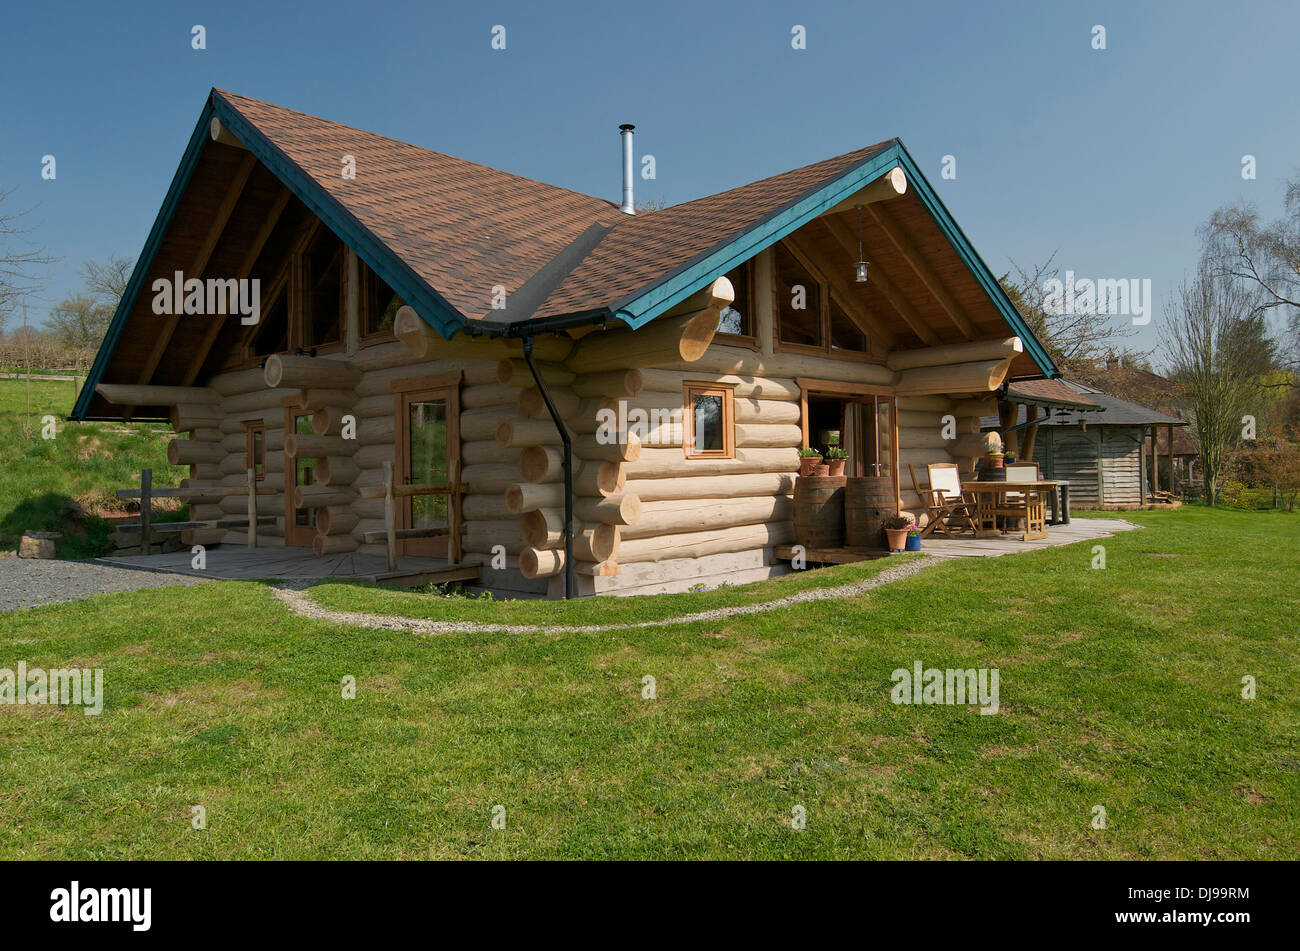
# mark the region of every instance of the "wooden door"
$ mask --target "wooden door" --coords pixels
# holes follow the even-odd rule
[[[452,474],[458,470],[459,450],[458,414],[458,386],[439,386],[396,393],[397,425],[395,429],[396,481],[404,485],[432,485],[441,491],[398,498],[398,529],[437,529],[435,536],[399,540],[399,553],[405,555],[447,558],[448,554],[449,528],[452,510],[450,493]]]
[[[312,547],[316,532],[316,508],[296,509],[293,504],[295,489],[299,486],[314,485],[317,462],[316,458],[304,457],[286,458],[284,507],[285,517],[285,545],[293,547]],[[285,432],[303,435],[314,434],[311,414],[301,415],[295,409],[286,407],[285,412]]]

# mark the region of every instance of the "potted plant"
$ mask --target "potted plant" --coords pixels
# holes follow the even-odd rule
[[[892,552],[904,551],[909,531],[914,525],[911,519],[901,516],[892,516],[884,521],[884,530],[888,539],[888,549]]]
[[[814,475],[814,469],[821,463],[822,455],[820,451],[811,447],[807,447],[800,450],[799,454],[800,458],[800,476],[809,477]]]
[[[985,434],[985,457],[984,464],[986,469],[1002,469],[1004,465],[1003,443],[1000,434],[994,431]]]
[[[907,527],[905,551],[921,551],[921,529],[918,524],[914,523]]]
[[[828,462],[829,475],[833,477],[843,476],[848,455],[847,451],[837,446],[834,446],[827,451],[825,458]]]

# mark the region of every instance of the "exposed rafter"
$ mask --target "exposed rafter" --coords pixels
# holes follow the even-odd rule
[[[292,193],[287,189],[282,187],[279,195],[268,211],[267,215],[258,232],[249,246],[235,276],[239,281],[247,278],[280,219]],[[214,318],[182,379],[182,385],[191,385],[199,374],[223,326],[223,321]]]
[[[900,291],[878,262],[871,262],[870,279],[911,330],[926,344],[933,345],[939,342],[938,336]],[[825,227],[851,256],[858,253],[854,234],[841,220],[832,216],[826,216],[820,219]]]
[[[978,339],[979,334],[973,323],[928,263],[907,234],[888,210],[879,205],[868,205],[865,210],[883,230],[955,324],[968,340]]]
[[[214,216],[203,243],[194,257],[188,269],[183,272],[187,279],[192,277],[202,279],[212,255],[230,217],[238,203],[248,179],[258,160],[250,153],[245,153],[221,203]],[[136,382],[146,385],[152,378],[179,324],[182,315],[174,314],[167,317]]]

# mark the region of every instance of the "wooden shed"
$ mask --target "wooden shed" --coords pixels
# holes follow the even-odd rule
[[[628,214],[615,204],[223,91],[212,91],[73,415],[77,419],[168,419],[178,434],[168,456],[190,468],[191,519],[215,523],[190,533],[193,543],[248,544],[248,528],[234,528],[253,480],[260,517],[272,517],[256,544],[306,547],[319,554],[391,551],[480,566],[482,587],[520,596],[647,593],[753,580],[788,570],[775,551],[793,540],[793,498],[801,448],[842,446],[850,477],[887,479],[893,511],[920,503],[899,477],[907,463],[954,461],[969,474],[982,450],[979,425],[1006,379],[1055,376],[1056,368],[897,138],[651,214]]]
[[[1152,480],[1145,447],[1154,427],[1182,427],[1185,421],[1109,395],[1087,384],[1061,379],[1051,381],[1053,387],[1065,392],[1063,397],[1045,397],[1041,386],[1010,384],[1003,393],[1004,402],[1020,404],[1015,421],[1018,427],[1028,423],[1027,407],[1040,406],[1048,411],[1037,423],[1038,434],[1030,453],[1045,478],[1069,481],[1071,504],[1076,507],[1110,509],[1134,508],[1147,503]],[[1007,431],[1006,419],[990,415],[981,421],[982,430]]]

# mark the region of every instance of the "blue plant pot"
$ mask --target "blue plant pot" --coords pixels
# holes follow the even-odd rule
[[[921,539],[919,536],[908,535],[906,540],[905,551],[918,551],[922,550]]]

